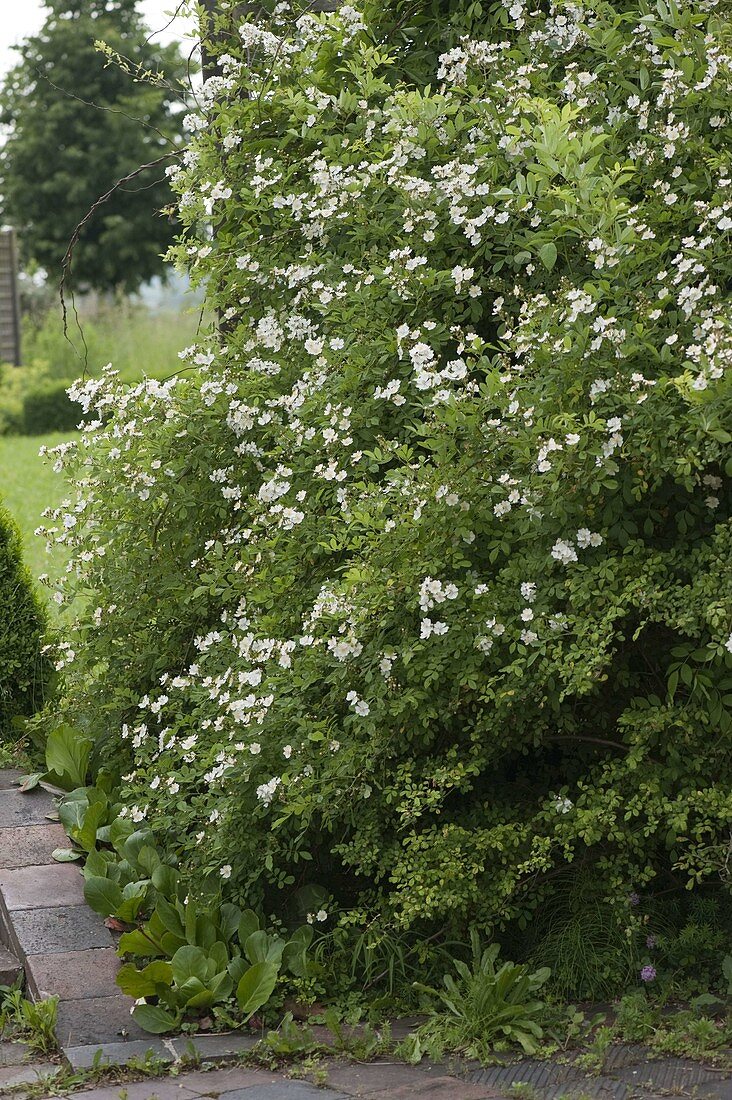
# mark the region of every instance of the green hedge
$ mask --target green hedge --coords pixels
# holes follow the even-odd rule
[[[68,382],[50,384],[29,390],[23,398],[22,413],[22,435],[40,435],[53,432],[74,431],[77,427],[82,414],[78,405],[70,399],[67,393]]]
[[[0,619],[0,740],[9,735],[13,718],[17,716],[29,716],[38,710],[45,700],[51,674],[51,664],[42,654],[42,641],[46,626],[46,616],[43,606],[34,589],[30,573],[22,560],[20,534],[10,514],[0,506],[0,605],[2,612]]]

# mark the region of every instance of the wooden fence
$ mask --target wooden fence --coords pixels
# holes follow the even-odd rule
[[[20,315],[18,289],[18,274],[15,236],[13,230],[1,230],[0,235],[0,363],[9,363],[20,366]]]

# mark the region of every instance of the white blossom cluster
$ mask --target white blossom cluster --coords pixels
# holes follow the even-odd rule
[[[567,647],[583,643],[571,600],[601,551],[626,545],[604,517],[604,504],[626,473],[645,479],[650,422],[675,402],[697,409],[702,394],[716,394],[732,361],[732,320],[717,268],[732,222],[732,174],[720,153],[705,188],[686,198],[695,168],[685,113],[700,83],[726,87],[730,61],[712,41],[692,83],[640,20],[624,50],[650,74],[638,95],[610,104],[610,80],[570,60],[593,41],[593,12],[570,2],[537,13],[517,1],[507,6],[506,41],[465,40],[441,56],[434,75],[440,92],[422,100],[358,70],[348,94],[336,95],[317,63],[325,43],[347,52],[356,72],[364,21],[349,4],[326,18],[288,19],[287,4],[269,28],[245,21],[190,124],[191,148],[173,178],[187,231],[175,257],[221,296],[223,326],[180,354],[185,370],[167,382],[122,386],[112,369],[71,389],[86,418],[81,442],[52,451],[58,469],[73,468],[78,495],[50,513],[46,534],[71,552],[64,591],[95,591],[93,633],[112,653],[100,676],[122,676],[128,708],[139,676],[149,679],[118,735],[131,761],[125,788],[133,821],[150,820],[173,799],[201,864],[228,879],[232,872],[222,841],[236,804],[269,821],[313,804],[324,817],[369,799],[376,785],[368,771],[418,728],[410,700],[439,712],[428,691],[469,669],[466,683],[495,684],[516,661],[556,658],[568,686],[576,684]],[[250,127],[257,92],[272,126],[292,107],[303,137],[296,156],[267,142],[253,155]],[[132,540],[159,590],[108,597],[121,583],[120,539]],[[720,506],[721,484],[713,449],[682,473],[711,514]],[[126,644],[146,631],[166,640],[172,659],[164,668]],[[567,60],[554,102],[538,99],[547,67]],[[684,233],[661,253],[657,237],[684,203]],[[628,163],[603,152],[615,134],[631,135]],[[575,796],[553,794],[544,801],[555,815],[571,817]],[[642,203],[626,182],[646,170],[656,184]],[[73,637],[57,657],[71,683],[79,647]],[[158,563],[164,561],[186,592],[167,592]],[[519,61],[514,46],[518,34],[530,44]],[[632,281],[638,264],[644,273],[642,291]],[[682,449],[685,430],[669,424]]]

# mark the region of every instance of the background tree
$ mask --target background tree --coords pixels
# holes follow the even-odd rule
[[[161,47],[147,41],[147,32],[136,10],[136,0],[50,0],[48,17],[40,33],[19,46],[21,61],[8,75],[0,96],[0,118],[11,130],[0,155],[0,199],[3,218],[19,230],[22,258],[43,266],[53,278],[58,274],[73,230],[100,196],[141,165],[155,161],[181,144],[182,117],[177,90],[182,94],[185,63],[175,45]],[[131,292],[162,270],[161,257],[174,235],[174,227],[166,216],[156,216],[171,200],[164,163],[142,173],[114,193],[85,226],[72,263],[76,287]],[[99,39],[130,62],[125,72],[94,46]],[[140,77],[150,69],[166,78],[152,83]]]

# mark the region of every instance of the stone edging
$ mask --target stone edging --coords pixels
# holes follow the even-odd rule
[[[27,989],[34,999],[58,996],[57,1036],[62,1049],[112,1041],[143,1040],[146,1034],[131,1020],[132,1000],[121,993],[114,982],[119,965],[112,936],[101,918],[90,909],[84,899],[82,876],[77,865],[56,863],[51,856],[55,849],[69,844],[61,824],[53,823],[56,815],[53,797],[42,789],[23,794],[13,786],[20,773],[5,770],[0,773],[0,941],[13,953],[25,970]]]

